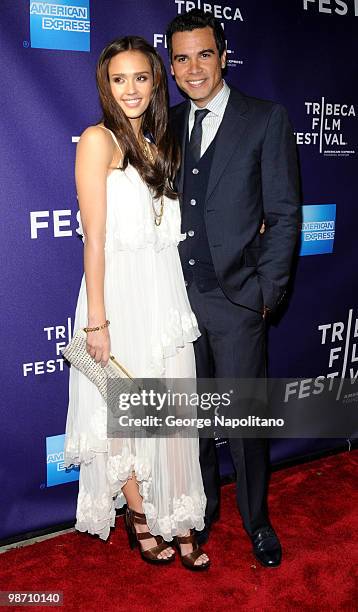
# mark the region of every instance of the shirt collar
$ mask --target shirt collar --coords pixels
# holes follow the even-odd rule
[[[223,81],[223,86],[213,99],[208,102],[204,108],[208,109],[212,114],[217,116],[222,117],[224,114],[229,97],[230,93],[230,89],[224,79]],[[191,100],[191,110],[190,114],[193,116],[196,110],[200,108]]]

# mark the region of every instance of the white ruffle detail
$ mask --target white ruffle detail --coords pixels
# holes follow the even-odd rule
[[[104,493],[100,496],[93,496],[88,490],[80,489],[78,496],[75,528],[82,532],[87,532],[93,535],[98,535],[101,539],[106,540],[110,533],[110,528],[115,526],[115,505],[113,500]]]
[[[160,338],[153,342],[153,346],[152,353],[153,361],[151,365],[152,369],[151,376],[163,376],[165,369],[165,359],[174,355],[187,343],[194,342],[200,335],[196,318],[193,311],[181,313],[178,310],[172,309],[168,312],[166,321],[163,321],[162,330]]]
[[[89,464],[96,455],[96,453],[106,453],[108,448],[108,440],[103,441],[99,440],[94,436],[90,436],[88,433],[74,434],[69,435],[67,432],[65,439],[64,456],[64,467],[68,467],[81,465],[82,463]]]
[[[112,172],[108,179],[107,186],[107,225],[105,249],[107,255],[120,251],[130,251],[151,247],[157,252],[169,246],[176,246],[185,239],[186,235],[181,233],[180,209],[177,201],[164,196],[164,209],[165,213],[159,226],[155,226],[153,205],[157,211],[160,207],[160,202],[153,200],[147,185],[143,182],[134,168],[129,165],[124,171]],[[80,215],[78,215],[79,226],[77,231],[83,237],[83,229]],[[130,194],[131,201],[129,205],[125,197],[126,192]],[[123,201],[117,197],[119,191],[123,193]]]

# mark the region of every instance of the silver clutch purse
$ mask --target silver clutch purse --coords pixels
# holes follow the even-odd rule
[[[74,335],[72,339],[62,351],[63,356],[67,361],[81,372],[97,387],[105,401],[107,402],[108,381],[111,379],[127,379],[134,380],[131,374],[127,371],[125,367],[120,364],[111,353],[109,363],[104,367],[89,355],[86,349],[86,333],[83,329],[79,329]]]

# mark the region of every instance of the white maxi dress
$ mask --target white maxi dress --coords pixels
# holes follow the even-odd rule
[[[196,318],[189,305],[177,245],[184,237],[180,230],[180,209],[178,200],[165,199],[162,221],[158,227],[154,223],[153,202],[151,192],[134,167],[129,164],[125,170],[114,169],[107,179],[107,209],[105,255],[105,281],[104,285],[106,314],[110,322],[111,353],[137,378],[196,378],[193,342],[199,335]],[[106,405],[96,387],[73,366],[70,371],[69,394],[65,447],[65,466],[80,465],[80,475],[75,529],[107,539],[115,521],[115,510],[126,504],[121,488],[135,471],[143,501],[143,507],[150,532],[169,541],[176,535],[182,535],[192,528],[203,530],[206,503],[199,462],[199,442],[197,437],[141,438],[107,439]],[[73,331],[87,325],[87,304],[85,278],[83,277],[78,298]]]

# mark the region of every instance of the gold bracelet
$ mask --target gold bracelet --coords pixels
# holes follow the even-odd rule
[[[110,321],[109,320],[105,320],[107,321],[103,324],[99,326],[93,327],[86,327],[82,329],[87,333],[90,332],[93,332],[101,330],[109,326],[110,325]]]

